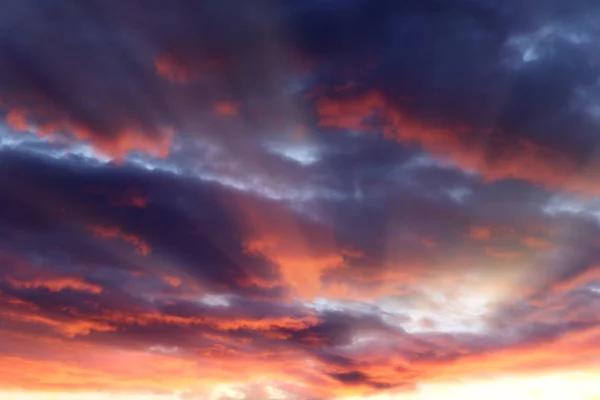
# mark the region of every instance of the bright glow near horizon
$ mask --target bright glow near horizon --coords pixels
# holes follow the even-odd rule
[[[479,400],[483,398],[491,400],[562,400],[570,398],[580,400],[596,400],[600,398],[600,370],[557,373],[545,375],[518,377],[520,376],[500,377],[484,380],[463,381],[451,383],[436,383],[421,385],[415,392],[388,394],[339,397],[335,400]],[[189,395],[174,395],[145,394],[82,392],[78,393],[56,392],[36,392],[0,391],[0,400],[191,400],[198,400],[202,399],[211,400],[216,400],[228,395],[229,398],[255,400],[245,396],[241,391],[231,390],[223,387],[216,389],[207,397]],[[266,391],[273,400],[282,398],[281,392],[272,388]]]

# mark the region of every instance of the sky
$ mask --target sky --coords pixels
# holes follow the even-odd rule
[[[4,0],[0,17],[0,400],[283,400],[600,399],[600,2],[582,0],[168,0]]]

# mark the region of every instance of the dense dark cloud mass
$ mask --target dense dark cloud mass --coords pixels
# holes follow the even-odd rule
[[[600,392],[582,390],[599,371],[600,217],[598,147],[600,143],[600,32],[597,27],[600,5],[592,1],[388,0],[309,1],[5,0],[0,23],[0,365],[0,398],[36,399],[49,394],[134,399],[136,395],[158,400],[207,399],[405,399],[480,398],[496,393],[522,400],[557,395],[558,389],[536,380],[549,376],[584,400],[596,398]],[[497,379],[502,388],[484,386],[489,378]]]

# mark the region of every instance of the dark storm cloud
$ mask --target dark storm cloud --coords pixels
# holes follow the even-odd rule
[[[145,66],[152,56],[128,29],[106,19],[103,10],[89,2],[81,3],[62,1],[50,3],[33,1],[29,2],[15,2],[6,5],[6,13],[2,20],[2,35],[0,41],[3,51],[0,67],[3,76],[0,90],[6,106],[12,107],[22,113],[28,122],[49,131],[68,131],[96,143],[107,153],[122,153],[145,145],[137,143],[131,148],[122,142],[129,140],[156,142],[157,150],[164,154],[162,126],[171,124],[173,119],[168,106],[164,102],[152,70]],[[140,136],[133,136],[129,131],[141,131]]]
[[[514,172],[515,176],[557,186],[567,176],[594,162],[598,128],[597,118],[591,110],[597,90],[598,66],[596,32],[585,15],[597,15],[598,9],[589,2],[565,10],[562,3],[521,6],[515,2],[474,2],[356,2],[353,6],[312,10],[300,21],[298,32],[306,32],[307,40],[300,40],[307,54],[313,54],[323,67],[322,78],[333,82],[334,76],[355,85],[344,91],[334,91],[335,83],[324,85],[326,96],[332,99],[356,98],[374,91],[381,94],[386,107],[426,126],[450,128],[446,139],[454,137],[455,143],[442,148],[460,163],[469,154],[484,158],[483,176],[510,176],[513,172],[498,172],[512,164],[524,168],[523,162],[514,163],[528,141],[556,154],[529,154],[530,161],[555,166],[555,177]],[[413,141],[430,150],[437,150],[444,145],[444,138],[415,137]],[[346,117],[358,112],[366,118],[376,113],[366,105],[361,109],[346,110]],[[405,125],[392,127],[401,138],[410,127]],[[349,127],[349,119],[343,120],[341,111],[338,127]],[[364,66],[368,54],[372,66]],[[579,191],[596,190],[578,186]],[[313,36],[309,32],[320,32]]]
[[[390,385],[371,382],[371,379],[365,374],[360,371],[350,371],[352,372],[334,373],[330,374],[330,376],[339,381],[345,384],[353,385],[359,383],[365,383],[376,388],[381,389],[390,388]]]
[[[457,122],[474,124],[480,117],[486,125],[499,123],[503,129],[517,128],[517,112],[530,119],[537,119],[561,110],[575,90],[586,83],[591,84],[597,75],[595,60],[588,43],[569,43],[567,38],[548,33],[551,49],[548,59],[515,69],[506,68],[504,61],[510,36],[531,33],[547,24],[561,24],[561,16],[569,24],[581,23],[573,27],[578,34],[595,34],[584,21],[584,15],[599,11],[593,7],[573,7],[574,15],[548,12],[554,8],[546,4],[522,6],[517,2],[510,1],[497,4],[481,1],[460,1],[446,2],[434,1],[376,2],[358,1],[344,6],[316,8],[303,14],[303,18],[298,18],[295,33],[308,54],[314,53],[325,62],[329,60],[335,67],[351,64],[351,68],[363,65],[358,61],[369,52],[374,56],[375,67],[371,71],[361,70],[355,83],[366,90],[377,88],[396,101],[406,98],[408,103],[399,105],[426,118],[456,118]],[[506,117],[499,117],[500,110],[505,110]]]
[[[159,2],[27,2],[10,3],[3,21],[3,98],[9,107],[24,107],[25,116],[44,119],[65,130],[78,128],[62,124],[63,119],[72,120],[106,150],[113,144],[121,155],[132,150],[151,151],[170,147],[162,126],[175,126],[179,134],[194,136],[216,101],[243,103],[240,116],[251,127],[277,126],[275,115],[290,116],[289,108],[296,108],[301,120],[310,117],[303,101],[282,99],[280,93],[294,76],[286,71],[290,51],[313,60],[311,86],[331,88],[350,82],[357,86],[349,91],[350,95],[378,89],[391,104],[415,118],[436,125],[467,125],[471,130],[462,140],[466,148],[481,148],[490,164],[505,162],[524,137],[559,151],[579,167],[592,160],[597,127],[588,112],[598,72],[593,39],[595,32],[584,17],[597,11],[590,2],[566,8],[562,1],[550,4],[507,2],[500,4],[482,1],[333,2],[325,4],[314,2],[247,5],[239,2],[204,2],[192,5],[176,1],[166,5]],[[155,60],[165,54],[183,69],[206,77],[197,82],[177,85],[156,76]],[[239,149],[249,146],[249,140],[227,133],[229,145]],[[528,46],[536,49],[540,58],[527,63],[520,61]],[[223,125],[210,128],[224,134]],[[549,30],[538,38],[536,32],[545,29]]]
[[[270,14],[268,7],[237,2],[226,3],[213,1],[192,4],[178,1],[166,5],[160,2],[84,2],[62,1],[50,3],[34,0],[6,4],[0,40],[2,48],[0,93],[6,106],[15,111],[11,121],[24,120],[48,130],[74,130],[79,136],[101,145],[108,154],[134,150],[147,151],[156,149],[161,155],[169,149],[164,126],[185,130],[198,126],[200,119],[208,115],[215,101],[230,100],[236,102],[279,89],[276,70],[266,55],[273,50],[272,42],[278,17]],[[209,69],[198,73],[209,78],[189,87],[179,87],[157,75],[157,60],[161,57],[170,57],[187,69]],[[128,139],[139,143],[122,143]],[[239,12],[230,13],[231,6]]]
[[[511,34],[528,33],[544,24],[559,23],[561,17],[573,25],[586,14],[596,11],[593,7],[573,7],[577,12],[567,13],[561,8],[541,4],[521,6],[516,2],[506,2],[501,5],[480,1],[333,2],[326,5],[316,2],[290,3],[267,7],[262,3],[251,6],[238,2],[204,2],[192,5],[178,0],[167,5],[157,2],[46,2],[28,1],[11,4],[4,19],[4,45],[9,50],[5,58],[7,86],[30,85],[17,88],[26,93],[39,91],[51,99],[64,97],[71,100],[57,100],[58,108],[95,119],[111,127],[112,120],[100,120],[131,113],[126,120],[147,121],[151,115],[168,115],[158,119],[173,122],[166,105],[160,106],[163,88],[154,77],[154,56],[162,51],[184,54],[191,58],[235,58],[223,81],[233,94],[258,91],[256,84],[273,82],[267,76],[274,71],[262,64],[268,62],[263,54],[274,41],[272,34],[279,33],[284,44],[296,44],[296,49],[327,64],[361,66],[358,60],[369,54],[373,55],[377,67],[356,84],[387,89],[411,100],[411,110],[447,116],[455,106],[466,112],[468,105],[477,105],[469,118],[459,114],[461,123],[478,116],[498,117],[494,110],[482,111],[493,106],[507,109],[507,122],[516,111],[538,118],[540,110],[555,111],[552,105],[561,99],[566,102],[571,91],[595,76],[590,53],[572,43],[560,43],[564,38],[555,38],[552,58],[518,71],[502,67],[503,49]],[[492,76],[498,77],[500,88],[511,89],[515,101],[524,103],[525,109],[488,86]],[[552,82],[543,94],[538,82]],[[438,99],[427,111],[424,103],[431,103],[434,91]],[[593,34],[583,22],[578,27],[587,34]],[[156,121],[149,120],[144,126],[154,127]],[[235,4],[237,13],[227,12]],[[37,41],[44,34],[47,41]]]
[[[185,179],[166,174],[150,174],[139,170],[110,167],[98,169],[76,161],[61,163],[47,159],[32,158],[24,153],[4,152],[1,163],[4,174],[0,180],[2,187],[2,230],[7,234],[13,231],[12,240],[3,247],[38,253],[43,257],[44,251],[64,257],[71,258],[71,262],[135,270],[143,263],[174,263],[192,276],[220,290],[237,288],[252,294],[280,295],[278,285],[262,289],[252,282],[252,277],[277,283],[277,266],[259,255],[251,255],[244,252],[242,228],[227,213],[219,203],[223,196],[215,185],[197,186],[186,186]],[[97,193],[97,187],[119,194],[133,187],[147,194],[152,200],[146,207],[123,208],[111,205],[109,200]],[[134,253],[130,242],[143,243],[149,247],[148,257]],[[93,235],[94,228],[118,230],[116,235]],[[122,247],[116,244],[123,238]]]

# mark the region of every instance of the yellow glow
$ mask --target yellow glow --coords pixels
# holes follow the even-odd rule
[[[170,395],[131,394],[97,393],[91,393],[87,392],[77,393],[55,392],[0,392],[0,399],[3,400],[181,400],[180,396]]]
[[[477,400],[481,399],[492,400],[562,400],[566,399],[589,400],[600,400],[600,371],[592,372],[583,372],[548,374],[543,376],[527,377],[506,377],[495,379],[455,383],[422,385],[416,392],[403,394],[386,394],[364,397],[339,398],[338,400]]]
[[[505,377],[494,379],[476,381],[432,384],[421,385],[417,391],[407,393],[385,394],[369,396],[341,397],[336,400],[477,400],[481,399],[494,400],[563,400],[569,398],[580,400],[600,400],[600,371],[591,372],[560,373],[529,377]],[[0,392],[0,400],[131,400],[182,400],[186,396],[168,395],[96,393],[25,392]],[[243,391],[224,391],[220,388],[208,398],[218,398],[226,393],[234,398],[244,399]],[[272,399],[282,399],[281,394],[267,391]]]

